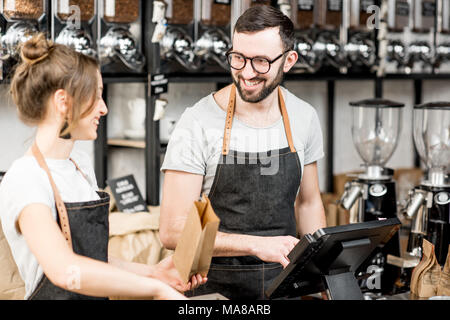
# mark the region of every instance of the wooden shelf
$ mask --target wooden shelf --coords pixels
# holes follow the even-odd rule
[[[145,141],[143,140],[139,140],[120,138],[113,138],[107,140],[108,145],[113,146],[125,147],[134,148],[145,149]]]
[[[145,149],[145,141],[143,140],[130,139],[122,138],[112,138],[107,140],[107,144],[110,146],[131,148],[144,149]],[[163,155],[166,151],[167,147],[167,143],[161,143],[160,146],[160,151]]]

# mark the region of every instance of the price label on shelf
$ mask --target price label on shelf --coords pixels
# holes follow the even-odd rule
[[[70,14],[69,5],[69,0],[60,0],[59,3],[59,12],[57,13],[64,14]]]
[[[105,16],[112,17],[116,16],[115,15],[115,0],[105,0],[105,8],[104,6],[105,13],[104,11]]]
[[[168,79],[167,79],[165,74],[155,74],[157,75],[153,75],[152,74],[150,83],[151,87],[151,95],[155,95],[165,93],[167,93],[168,89]]]
[[[15,0],[6,0],[5,6],[5,10],[10,11],[15,11]]]

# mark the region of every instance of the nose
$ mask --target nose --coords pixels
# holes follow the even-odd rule
[[[241,70],[241,74],[244,79],[251,79],[257,76],[258,75],[253,68],[252,63],[251,65],[251,60],[247,59],[246,62],[245,67]]]
[[[99,103],[100,103],[100,112],[101,116],[105,116],[108,112],[108,108],[107,108],[106,104],[102,98]]]

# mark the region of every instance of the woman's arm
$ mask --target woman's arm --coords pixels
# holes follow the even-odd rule
[[[155,278],[168,284],[177,290],[182,292],[194,289],[203,284],[206,283],[207,279],[199,274],[193,275],[188,283],[184,283],[181,279],[179,274],[173,262],[173,255],[171,255],[162,260],[156,265],[148,265],[140,263],[129,262],[112,256],[109,257],[109,263],[117,267],[142,276]]]
[[[51,209],[47,206],[42,204],[32,204],[25,207],[20,214],[18,220],[18,226],[32,252],[35,256],[49,280],[55,285],[64,289],[85,295],[102,297],[115,296],[125,296],[133,298],[181,299],[185,297],[161,281],[126,271],[106,263],[82,256],[74,253],[68,245],[51,213]]]

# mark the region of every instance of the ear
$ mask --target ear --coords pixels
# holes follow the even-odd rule
[[[53,96],[53,102],[55,109],[55,110],[58,115],[62,115],[64,118],[68,113],[68,96],[65,90],[63,89],[59,89],[57,90],[56,90]]]
[[[294,66],[298,59],[298,53],[294,50],[292,50],[287,53],[287,56],[285,60],[283,71],[286,73]]]

